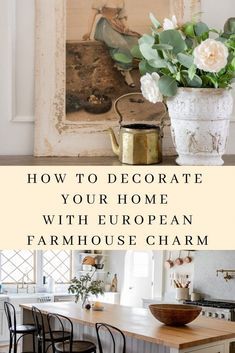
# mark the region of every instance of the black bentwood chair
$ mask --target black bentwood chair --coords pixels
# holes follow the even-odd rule
[[[73,340],[73,325],[72,321],[68,318],[64,316],[56,314],[47,314],[49,329],[51,336],[53,352],[58,353],[96,353],[96,347],[94,343],[89,341],[81,340]],[[64,327],[70,332],[70,336],[68,340],[66,341],[61,342],[57,343],[55,338],[53,334],[52,325],[53,322],[53,327],[60,327],[61,332],[66,332]]]
[[[37,307],[33,306],[32,309],[32,313],[37,332],[37,339],[38,353],[46,353],[52,344],[51,333],[48,331],[46,331],[44,321],[43,315],[42,313]],[[53,333],[54,341],[59,342],[61,342],[69,339],[70,337],[70,332],[65,331],[53,330],[52,333]]]
[[[23,337],[27,335],[31,335],[32,337],[33,352],[36,352],[35,340],[36,328],[34,325],[17,325],[16,318],[16,312],[15,308],[12,304],[8,302],[4,302],[4,308],[7,319],[8,326],[10,338],[9,343],[9,353],[11,353],[13,348],[13,353],[17,353],[17,348],[19,340]]]
[[[96,323],[95,327],[96,327],[97,340],[98,340],[99,353],[103,353],[103,348],[101,340],[101,334],[100,329],[104,331],[102,332],[108,332],[111,337],[112,347],[112,352],[115,353],[116,351],[116,341],[117,339],[119,343],[120,341],[120,347],[118,347],[118,351],[121,353],[126,353],[126,340],[125,336],[122,331],[115,327],[104,323]],[[110,352],[111,353],[111,349]]]

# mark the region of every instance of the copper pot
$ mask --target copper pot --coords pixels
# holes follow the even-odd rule
[[[175,260],[175,264],[179,266],[183,264],[184,261],[183,260],[181,257],[181,251],[179,251],[179,257]]]
[[[192,257],[190,255],[190,251],[188,251],[188,255],[184,258],[184,262],[188,264],[192,262]]]
[[[174,265],[174,263],[171,259],[171,252],[169,252],[169,257],[165,262],[165,268],[169,269],[173,267]]]

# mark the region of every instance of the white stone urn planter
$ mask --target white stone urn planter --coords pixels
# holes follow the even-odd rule
[[[180,165],[201,165],[212,166],[223,165],[223,161],[222,157],[225,153],[228,136],[229,132],[230,120],[233,108],[233,100],[231,90],[226,89],[194,88],[179,88],[177,95],[167,100],[167,104],[171,121],[171,126],[173,141],[175,145],[178,156],[176,162]]]

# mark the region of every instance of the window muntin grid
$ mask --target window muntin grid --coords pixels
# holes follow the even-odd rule
[[[20,283],[24,280],[24,282],[30,284],[35,283],[35,252],[27,250],[2,250],[0,253],[0,278],[3,283],[11,284],[15,284]]]
[[[50,277],[54,279],[55,283],[69,283],[72,277],[71,268],[73,267],[71,266],[72,258],[71,251],[55,251],[49,250],[43,252],[43,276]]]

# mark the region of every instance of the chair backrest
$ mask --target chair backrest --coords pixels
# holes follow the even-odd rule
[[[8,328],[12,330],[16,330],[16,313],[14,305],[8,302],[4,302],[4,307],[5,313],[7,318]]]
[[[52,345],[53,351],[55,351],[56,335],[56,331],[60,331],[62,339],[60,340],[63,345],[69,342],[70,348],[69,352],[72,352],[73,338],[73,324],[71,320],[67,317],[62,315],[49,313],[47,316],[48,325],[51,338]],[[67,337],[69,332],[69,339],[64,339]],[[65,351],[65,347],[64,350],[62,351]]]
[[[45,329],[43,317],[41,310],[40,311],[37,307],[33,306],[32,309],[32,314],[34,322],[34,324],[36,328],[37,332],[38,335],[42,336],[43,340],[45,337]]]
[[[104,350],[103,349],[101,338],[101,334],[100,330],[104,330],[104,331],[108,332],[111,338],[112,344],[112,352],[115,353],[116,353],[117,348],[116,345],[116,341],[120,342],[119,353],[126,353],[126,340],[125,336],[122,331],[115,327],[104,323],[96,323],[95,328],[96,326],[96,331],[98,343],[99,351],[101,353],[103,353]]]

